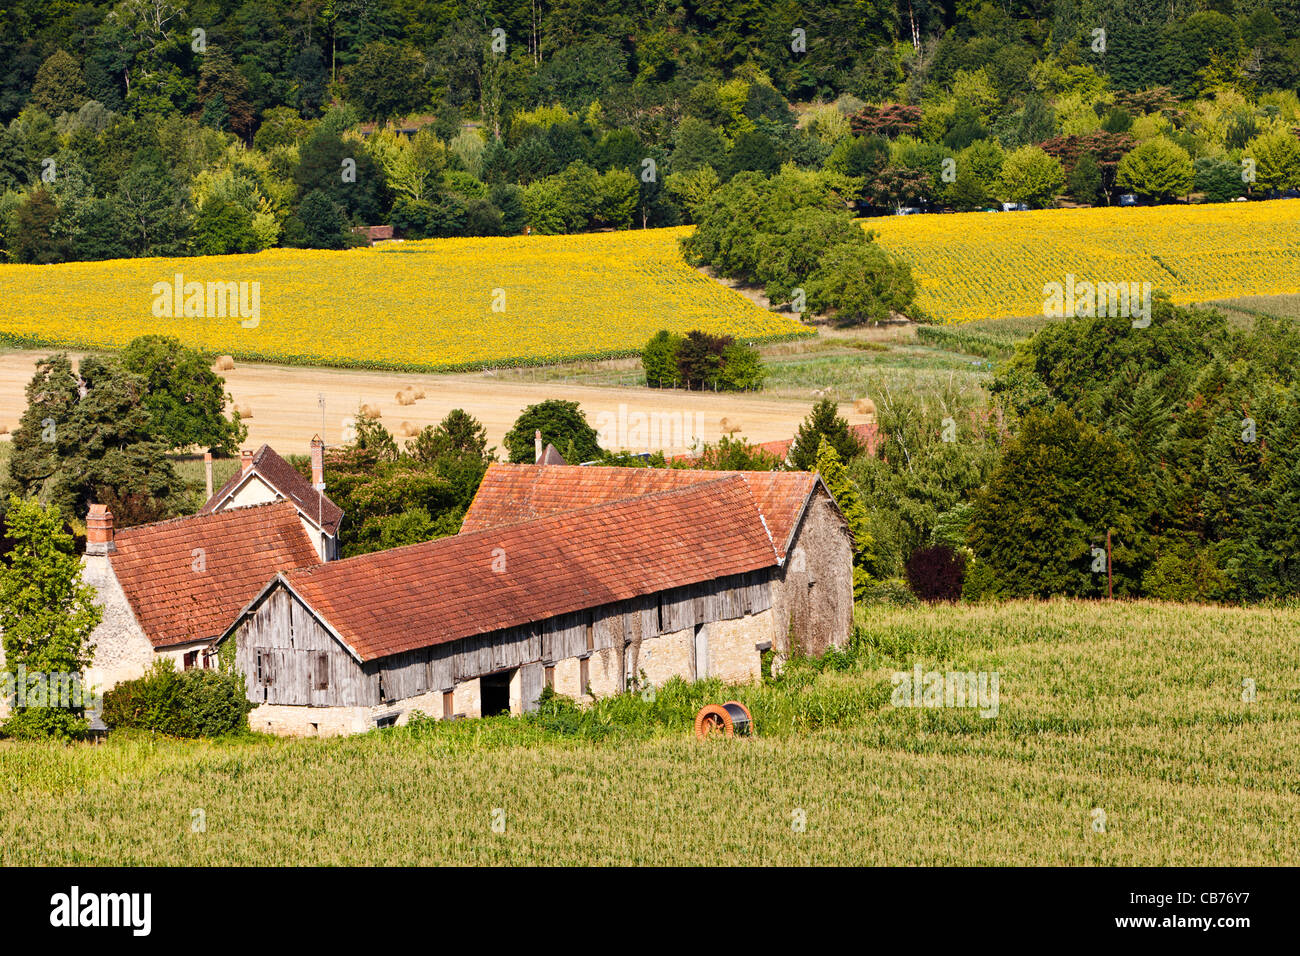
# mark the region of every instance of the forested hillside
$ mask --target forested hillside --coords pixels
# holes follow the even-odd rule
[[[1300,186],[1300,0],[1118,0],[985,4],[920,0],[642,5],[601,2],[428,3],[411,0],[53,3],[19,0],[0,13],[0,249],[18,262],[253,251],[277,245],[339,247],[356,242],[353,226],[391,223],[405,237],[561,232],[691,223],[717,187],[743,171],[771,175],[785,164],[832,175],[843,200],[867,215],[903,207],[978,209],[996,202],[1105,204],[1128,191],[1156,201],[1270,196]]]

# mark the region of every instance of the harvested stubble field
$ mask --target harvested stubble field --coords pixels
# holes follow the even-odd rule
[[[655,722],[613,719],[604,737],[512,718],[439,724],[423,733],[401,729],[341,740],[190,742],[118,738],[99,748],[0,743],[0,862],[7,864],[801,864],[1300,864],[1300,677],[1296,611],[1058,602],[857,612],[865,633],[854,654],[790,684],[740,689],[760,725],[760,738],[695,742],[680,715]],[[989,721],[972,711],[892,708],[889,674],[916,664],[927,670],[995,670],[1000,674],[999,714]],[[633,698],[615,714],[648,714],[654,706]],[[190,831],[195,809],[205,811],[206,832]],[[504,810],[505,832],[493,832],[493,810]],[[1255,682],[1254,701],[1242,700],[1247,677]],[[798,810],[807,816],[803,833],[793,826]]]
[[[0,339],[11,344],[79,348],[118,348],[146,332],[173,335],[190,345],[251,360],[346,367],[430,370],[526,365],[633,354],[660,328],[683,332],[696,328],[757,342],[812,333],[794,318],[770,313],[686,266],[677,247],[682,228],[579,235],[425,240],[343,251],[274,249],[251,255],[0,266]],[[179,273],[184,284],[216,282],[259,283],[259,319],[246,328],[239,318],[208,315],[205,295],[200,315],[155,316],[155,282],[172,283]]]
[[[976,319],[1042,315],[1045,283],[1063,283],[1071,273],[1077,282],[1149,282],[1179,305],[1245,295],[1264,296],[1300,293],[1300,199],[1260,202],[1123,208],[1115,207],[1017,212],[883,217],[863,221],[863,225],[877,234],[880,244],[912,264],[920,289],[919,304],[942,322],[963,322]]]

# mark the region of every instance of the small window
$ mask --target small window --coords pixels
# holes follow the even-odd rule
[[[545,687],[554,690],[555,684],[555,667],[553,664],[545,665]]]
[[[315,660],[315,677],[314,686],[316,690],[329,690],[329,657],[328,652],[317,652],[314,654]]]
[[[188,670],[198,668],[199,650],[185,652],[183,660],[183,669]]]
[[[584,657],[580,661],[580,674],[579,695],[585,695],[590,681],[589,670],[589,658]]]
[[[454,715],[454,690],[445,690],[442,695],[443,709],[443,719],[451,719]]]
[[[390,713],[376,717],[375,724],[377,728],[393,727],[395,726],[399,715],[396,713]]]
[[[590,616],[586,625],[586,650],[590,651],[594,650],[594,624]]]

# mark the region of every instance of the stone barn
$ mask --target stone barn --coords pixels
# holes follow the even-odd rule
[[[771,640],[779,658],[796,651],[814,656],[843,643],[851,630],[853,605],[852,542],[846,521],[819,476],[806,472],[711,471],[707,470],[494,464],[489,468],[461,526],[464,533],[559,513],[587,504],[627,499],[715,480],[720,476],[742,478],[749,489],[774,546],[778,562],[771,575],[774,631]]]
[[[817,631],[808,643],[839,643],[847,635],[852,604],[851,555],[843,518],[815,475],[693,472],[694,478],[652,484],[641,469],[546,466],[492,466],[460,535],[278,574],[243,610],[221,638],[220,653],[246,676],[253,729],[307,735],[349,733],[406,721],[415,710],[442,719],[532,710],[544,686],[583,701],[679,676],[689,680],[715,676],[732,683],[758,679],[762,651],[787,647],[793,621]],[[533,472],[565,472],[556,486],[536,483]],[[814,602],[836,605],[834,613],[814,607]]]

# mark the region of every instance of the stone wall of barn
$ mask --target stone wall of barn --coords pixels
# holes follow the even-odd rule
[[[846,522],[827,493],[820,487],[811,500],[794,536],[783,569],[773,578],[772,599],[775,612],[771,639],[778,658],[782,659],[795,652],[810,655],[820,654],[832,646],[842,646],[851,631],[853,606],[852,543]]]

